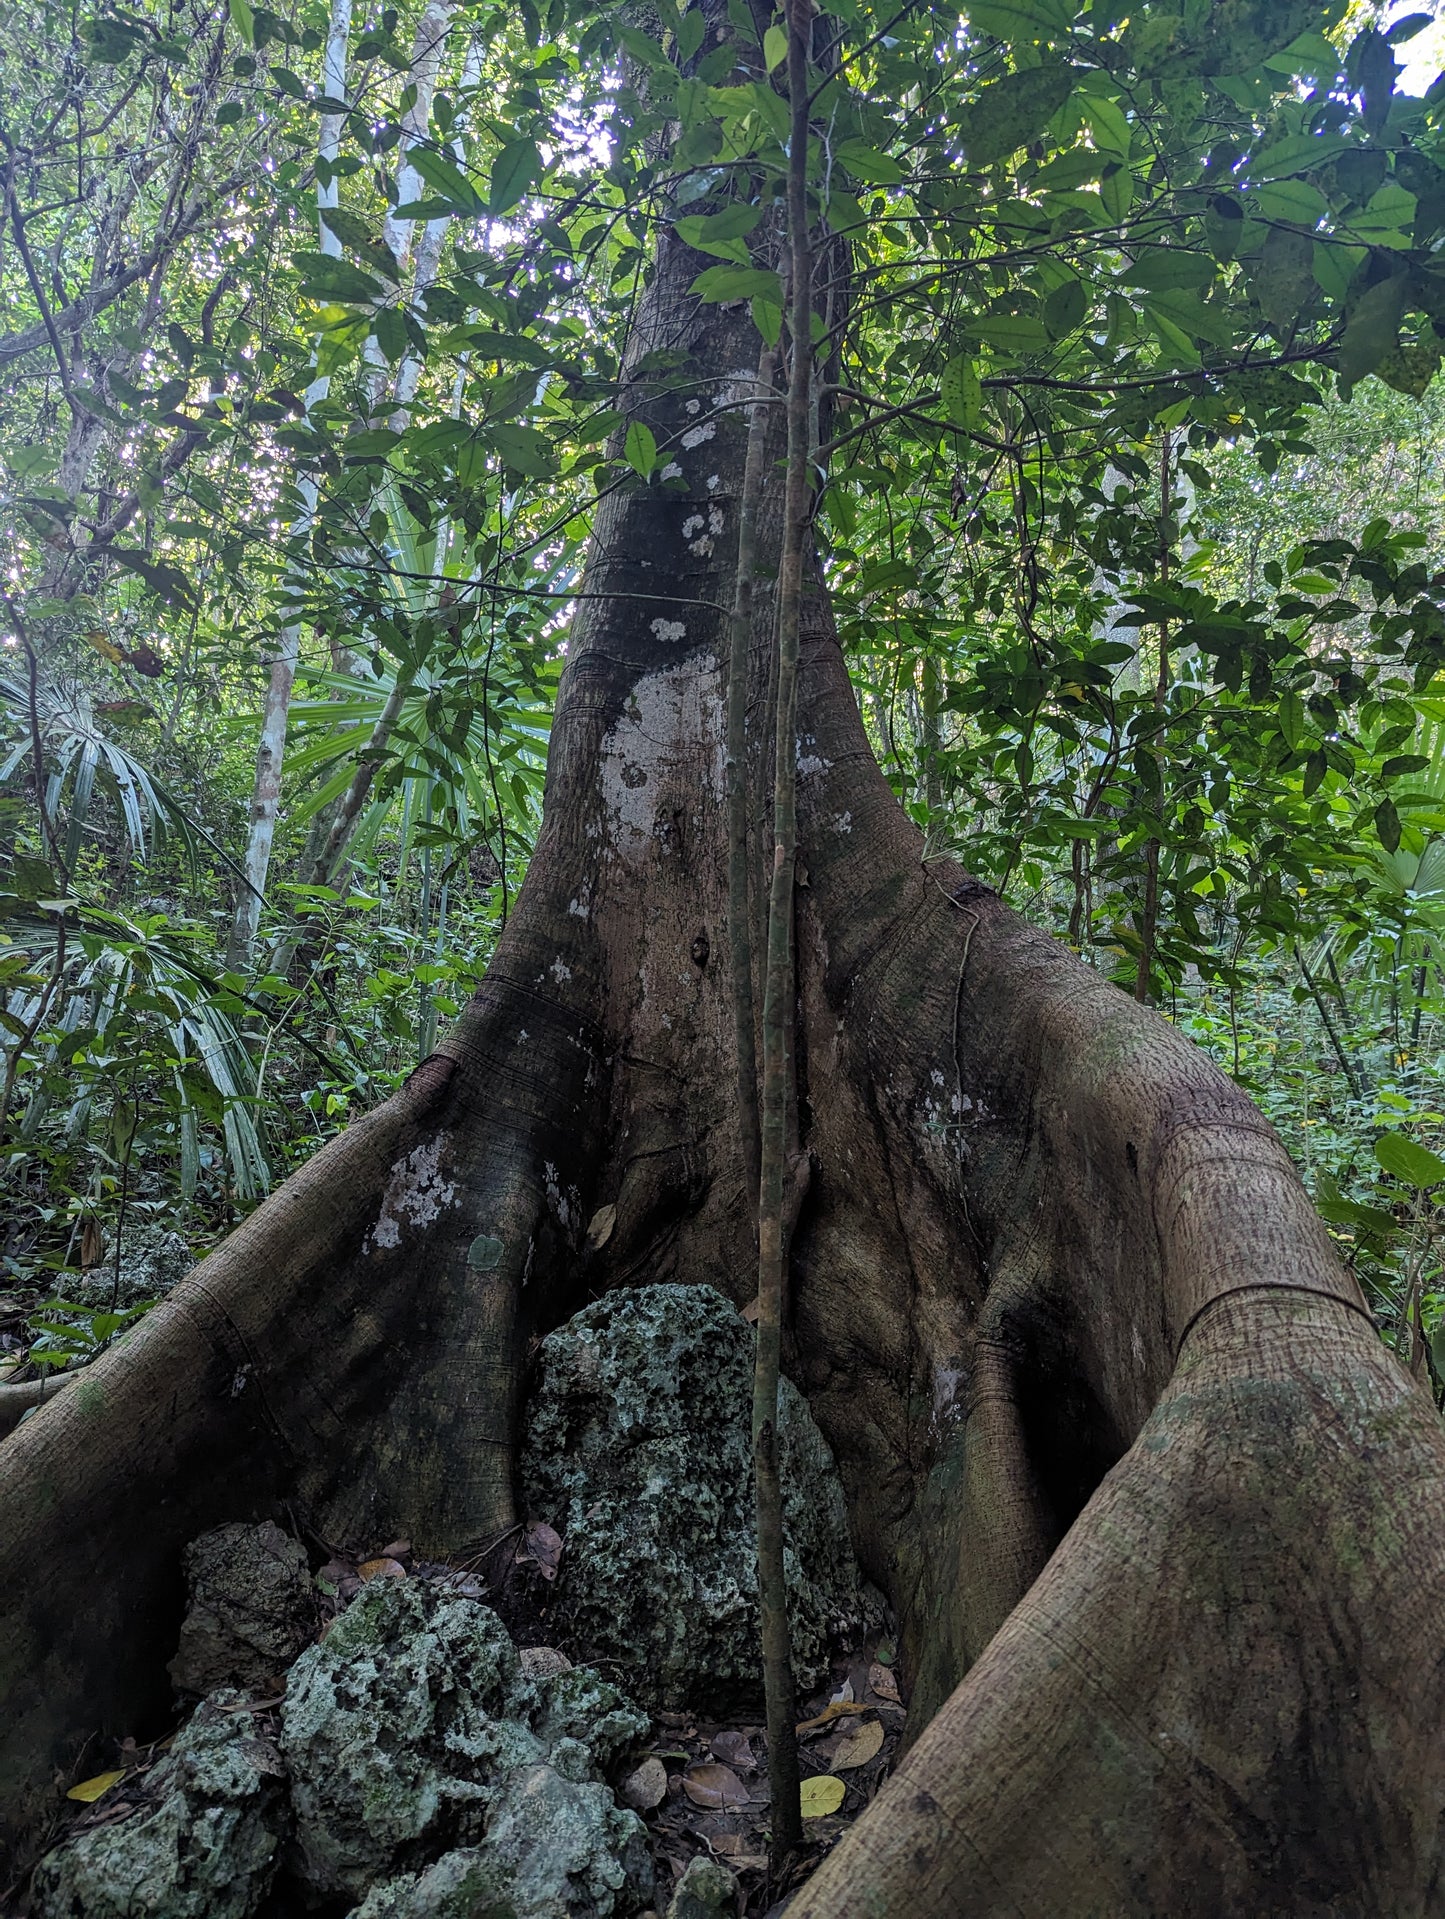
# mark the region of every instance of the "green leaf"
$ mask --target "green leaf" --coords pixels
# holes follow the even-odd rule
[[[399,308],[387,306],[377,310],[374,323],[374,330],[377,341],[389,363],[396,366],[407,351],[408,338],[404,317]]]
[[[1336,364],[1340,379],[1348,388],[1376,369],[1397,344],[1408,282],[1405,274],[1395,274],[1367,289],[1358,299],[1339,343]]]
[[[1067,33],[1072,24],[1074,10],[1069,0],[978,0],[967,7],[968,23],[975,31],[1015,44],[1030,44],[1037,39]]]
[[[1210,286],[1216,277],[1216,262],[1207,253],[1184,247],[1141,247],[1123,278],[1123,283],[1140,287],[1150,292]]]
[[[775,271],[732,265],[723,265],[707,269],[692,283],[689,291],[702,300],[714,303],[733,302],[756,298],[764,300],[781,308],[783,300],[780,278]]]
[[[409,149],[407,156],[409,163],[425,182],[457,212],[473,216],[485,211],[479,195],[458,167],[444,155],[430,147],[416,146]]]
[[[849,139],[840,143],[834,150],[834,159],[857,179],[867,184],[885,186],[901,184],[904,178],[903,171],[896,161],[859,139]]]
[[[1374,1143],[1375,1158],[1385,1172],[1418,1189],[1424,1189],[1445,1182],[1445,1160],[1405,1135],[1387,1131],[1378,1136]]]
[[[1089,123],[1096,148],[1124,160],[1129,156],[1132,138],[1130,126],[1121,106],[1113,99],[1090,93],[1081,96],[1079,103]]]
[[[1269,232],[1258,260],[1251,272],[1252,285],[1266,318],[1278,329],[1283,330],[1293,325],[1305,303],[1313,296],[1315,287],[1312,242],[1308,236],[1285,228],[1274,228]]]
[[[767,345],[776,347],[781,336],[782,320],[782,306],[762,297],[754,297],[750,304],[751,315],[761,338]]]
[[[744,265],[750,264],[744,237],[756,227],[761,217],[761,209],[739,203],[712,215],[689,215],[677,219],[674,224],[678,236],[690,247]]]
[[[245,114],[242,103],[235,101],[226,101],[216,108],[215,125],[223,127],[239,123]]]
[[[1304,737],[1305,725],[1305,706],[1299,695],[1292,691],[1286,691],[1279,700],[1278,721],[1280,732],[1286,744],[1292,752],[1298,750]]]
[[[1373,815],[1376,832],[1385,851],[1392,854],[1398,849],[1401,835],[1401,827],[1397,811],[1392,801],[1385,797],[1376,807]]]
[[[1323,194],[1308,181],[1290,178],[1259,187],[1251,196],[1251,209],[1259,218],[1285,221],[1312,228],[1327,213],[1327,202]]]
[[[963,113],[963,137],[967,158],[972,165],[988,165],[1011,154],[1034,139],[1070,95],[1076,77],[1069,67],[1052,65],[1011,73],[983,89],[977,100]]]
[[[489,428],[487,437],[507,466],[528,478],[547,478],[556,470],[557,456],[550,440],[537,429],[519,424],[501,424]]]
[[[1402,250],[1410,246],[1410,229],[1414,221],[1417,205],[1416,196],[1394,181],[1386,181],[1372,197],[1366,208],[1342,222],[1352,234],[1376,244]]]
[[[500,217],[516,205],[528,188],[540,179],[542,171],[541,157],[535,141],[523,138],[507,142],[499,151],[493,163],[489,186],[489,210],[493,217]]]
[[[1083,322],[1087,309],[1087,296],[1082,280],[1070,279],[1054,289],[1044,301],[1043,318],[1045,327],[1051,338],[1057,341],[1071,333]]]
[[[964,430],[970,430],[977,425],[982,413],[982,389],[976,365],[970,354],[957,354],[949,361],[942,376],[941,393],[945,411],[953,424]]]
[[[1396,756],[1386,759],[1381,768],[1381,777],[1385,779],[1393,779],[1424,771],[1431,763],[1427,755],[1411,753]]]
[[[765,63],[770,73],[786,61],[788,50],[788,35],[784,27],[775,24],[768,27],[763,37],[763,48]]]
[[[1252,180],[1267,181],[1304,173],[1332,159],[1349,148],[1351,143],[1338,134],[1301,134],[1288,137],[1271,145],[1248,163],[1248,175]]]
[[[1048,337],[1041,321],[1031,315],[1005,314],[971,315],[966,322],[967,333],[1005,352],[1024,354],[1041,350],[1048,345]]]
[[[247,47],[255,47],[255,26],[253,10],[247,0],[229,0],[229,16]]]
[[[640,420],[634,419],[628,425],[624,445],[624,457],[630,466],[645,480],[652,474],[657,462],[657,451],[655,438],[650,428]]]
[[[349,261],[314,251],[302,251],[293,257],[302,274],[302,291],[309,297],[346,304],[370,304],[383,299],[384,289],[378,280]]]

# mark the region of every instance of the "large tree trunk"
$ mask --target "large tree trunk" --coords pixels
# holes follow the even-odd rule
[[[1250,1102],[1175,1031],[1026,924],[950,862],[928,860],[873,762],[817,579],[805,611],[799,729],[799,1128],[813,1171],[793,1242],[788,1361],[839,1457],[861,1560],[898,1608],[916,1742],[898,1775],[801,1896],[801,1914],[1438,1911],[1445,1773],[1438,1629],[1445,1597],[1445,1435],[1431,1405],[1385,1350],[1277,1140]],[[630,390],[682,479],[618,491],[602,505],[553,735],[544,827],[523,894],[482,989],[442,1048],[395,1098],[322,1150],[129,1336],[1,1446],[0,1772],[10,1833],[19,1840],[87,1736],[159,1724],[180,1602],[179,1548],[202,1527],[284,1506],[322,1539],[374,1545],[403,1530],[435,1554],[483,1540],[513,1519],[512,1460],[528,1342],[607,1287],[663,1279],[711,1282],[744,1303],[754,1268],[732,1069],[722,668],[755,341],[745,312],[695,308],[684,292],[700,261],[665,243],[632,355],[681,347],[698,382],[679,393]],[[754,620],[752,742],[760,782],[779,512],[769,479]],[[586,1230],[604,1205],[617,1212],[600,1248]]]

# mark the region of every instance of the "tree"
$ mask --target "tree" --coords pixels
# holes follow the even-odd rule
[[[1432,1637],[1445,1591],[1445,1437],[1432,1405],[1385,1349],[1282,1147],[1248,1100],[1162,1019],[1021,919],[951,860],[930,856],[876,766],[838,642],[823,553],[806,552],[800,625],[791,1039],[799,1161],[784,1354],[838,1455],[862,1562],[899,1610],[916,1742],[894,1781],[803,1892],[798,1912],[1429,1910],[1440,1878],[1441,1690]],[[729,938],[728,648],[750,412],[763,422],[744,712],[769,714],[783,526],[781,391],[758,395],[759,331],[778,338],[781,152],[758,35],[696,84],[673,157],[684,178],[713,166],[713,201],[662,226],[629,341],[613,449],[631,473],[600,496],[552,734],[543,827],[521,896],[473,1004],[398,1094],[323,1148],[126,1338],[0,1449],[5,1815],[19,1834],[61,1764],[97,1724],[123,1730],[159,1704],[181,1545],[204,1527],[286,1500],[321,1537],[374,1540],[403,1529],[434,1553],[491,1539],[514,1521],[511,1461],[529,1342],[599,1291],[643,1278],[709,1280],[742,1302],[756,1270],[746,1136],[733,1061],[735,956],[761,943]],[[1192,42],[1177,16],[1152,16],[1088,68],[1098,144],[1082,142],[1048,50],[1078,23],[1014,5],[978,9],[968,72],[977,160],[998,183],[952,182],[978,229],[994,233],[999,307],[968,307],[934,399],[902,402],[927,433],[981,438],[1030,514],[1020,399],[1041,388],[1024,296],[1042,263],[1100,247],[1098,226],[1035,227],[1006,191],[1047,135],[1090,166],[1179,114],[1161,65],[1256,73],[1287,30],[1244,8]],[[1290,355],[1389,354],[1431,288],[1414,256],[1332,308],[1284,223],[1252,235],[1273,342],[1264,409],[1289,418]],[[744,744],[754,922],[770,867],[768,726],[752,720]],[[1196,214],[1200,155],[1156,176],[1152,214],[1202,258],[1211,206]],[[861,260],[821,234],[813,306],[825,318],[869,296]],[[876,109],[832,156],[861,184],[903,177]],[[1178,406],[1180,369],[1125,357],[1084,386]],[[1156,581],[1143,618],[1215,640],[1227,691],[1232,640]],[[1254,378],[1246,351],[1205,377],[1186,333],[1204,403],[1229,406]],[[746,262],[698,250],[740,199],[753,213]],[[1065,668],[1037,629],[1026,569],[1012,609],[1041,675]],[[848,418],[820,391],[814,453],[836,458]],[[636,95],[640,147],[677,111],[678,85],[659,102]],[[1420,612],[1396,630],[1433,665],[1439,636]],[[1360,150],[1370,152],[1380,62],[1371,40]],[[1167,355],[1189,304],[1156,299]],[[709,12],[674,77],[729,23]],[[814,41],[819,97],[843,73]],[[889,210],[859,217],[888,249]],[[632,48],[656,84],[667,54]],[[999,228],[1033,232],[1016,261]]]

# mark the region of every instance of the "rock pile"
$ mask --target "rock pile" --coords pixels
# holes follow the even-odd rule
[[[609,1919],[645,1908],[654,1890],[645,1828],[635,1814],[618,1807],[607,1780],[649,1730],[649,1720],[609,1681],[587,1668],[528,1674],[501,1622],[485,1604],[423,1579],[376,1578],[365,1586],[321,1641],[300,1654],[287,1678],[274,1741],[256,1730],[257,1707],[232,1689],[208,1694],[148,1782],[147,1805],[122,1822],[80,1833],[47,1857],[35,1875],[34,1910],[45,1919],[253,1919],[283,1869],[310,1900],[344,1898],[359,1919],[506,1914],[509,1919]]]

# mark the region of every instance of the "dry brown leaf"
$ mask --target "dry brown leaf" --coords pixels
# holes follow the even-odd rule
[[[563,1538],[546,1522],[534,1520],[527,1523],[523,1539],[515,1555],[517,1565],[534,1565],[545,1581],[550,1581],[556,1578],[564,1548]]]
[[[665,1767],[656,1756],[647,1758],[622,1781],[618,1795],[624,1805],[636,1811],[648,1811],[660,1804],[667,1794],[667,1775]]]
[[[357,1569],[357,1575],[364,1584],[379,1576],[403,1580],[407,1576],[405,1569],[396,1559],[385,1556],[381,1556],[362,1563]]]
[[[760,1314],[760,1301],[756,1298],[741,1309],[741,1316],[750,1324],[756,1324]]]
[[[902,1704],[896,1677],[887,1666],[875,1661],[870,1667],[868,1678],[869,1689],[879,1698],[891,1703]]]
[[[757,1763],[747,1733],[734,1729],[723,1729],[712,1736],[710,1746],[715,1757],[743,1772],[756,1771]]]
[[[586,1236],[588,1245],[594,1249],[599,1249],[606,1245],[614,1229],[617,1217],[617,1208],[615,1204],[609,1204],[598,1209],[589,1223]]]
[[[749,1804],[749,1792],[744,1783],[729,1766],[714,1762],[704,1762],[689,1766],[682,1776],[683,1790],[694,1805],[710,1809],[737,1809]]]
[[[748,1851],[749,1838],[742,1833],[721,1832],[714,1834],[705,1834],[710,1848],[715,1854],[725,1859],[732,1870],[739,1872],[749,1870],[761,1870],[767,1867],[766,1855]]]
[[[390,1542],[381,1549],[381,1557],[399,1560],[407,1558],[412,1553],[412,1545],[409,1539],[402,1538]]]
[[[883,1744],[884,1734],[882,1725],[875,1719],[862,1724],[842,1738],[832,1755],[831,1764],[835,1771],[853,1769],[866,1764],[878,1754]]]
[[[833,1701],[814,1717],[797,1725],[795,1731],[799,1736],[820,1729],[844,1717],[857,1717],[875,1709],[865,1705],[861,1705],[850,1698]]]

